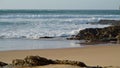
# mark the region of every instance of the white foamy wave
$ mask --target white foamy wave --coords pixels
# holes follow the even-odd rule
[[[60,15],[58,14],[50,15],[36,14],[10,14],[6,15],[0,15],[0,19],[54,19],[52,18],[59,19],[64,19],[68,18],[66,19],[71,18],[85,18],[83,19],[90,18],[96,18],[109,19],[120,19],[120,15],[76,15],[68,14],[70,15],[66,14],[62,14]]]
[[[72,30],[72,31],[68,33],[71,35],[77,35],[81,29],[82,30],[88,28],[101,28],[111,26],[109,25],[102,25],[98,24],[94,25],[90,24],[82,24],[84,25],[80,26],[80,28],[76,30]]]
[[[25,27],[27,28],[24,27],[23,29],[21,28],[19,28],[19,26],[14,28],[12,27],[11,29],[7,29],[0,31],[0,38],[12,38],[19,39],[23,38],[30,39],[40,39],[40,37],[47,37],[45,36],[52,37],[69,37],[69,36],[78,34],[79,31],[86,28],[101,28],[109,26],[110,25],[98,25],[84,24],[79,25],[81,24],[78,25],[72,24],[67,25],[69,24],[66,24],[62,25],[64,24],[59,25],[61,24],[57,25],[59,24],[54,25],[56,24],[52,24],[48,25],[47,23],[48,26],[45,25],[44,27],[43,23],[41,27],[40,25],[42,24],[37,24],[39,25],[31,25],[34,27],[27,27],[29,28]]]
[[[79,15],[69,14],[57,14],[49,15],[51,14],[46,15],[40,14],[36,15],[38,14],[11,14],[6,15],[0,15],[0,38],[20,38],[35,39],[39,39],[41,37],[46,37],[44,36],[53,37],[68,37],[72,35],[76,35],[79,31],[80,30],[87,28],[100,28],[105,27],[110,25],[94,25],[88,23],[90,22],[96,22],[102,19],[110,19],[114,20],[115,18],[115,20],[120,19],[120,15],[81,15],[77,14]]]
[[[77,35],[81,29],[77,29],[79,30],[74,30],[70,32],[70,35]]]

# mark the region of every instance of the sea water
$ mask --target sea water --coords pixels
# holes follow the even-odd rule
[[[64,39],[73,35],[76,35],[79,31],[80,30],[87,28],[101,28],[109,26],[109,25],[91,24],[88,23],[91,22],[97,22],[100,20],[120,20],[120,11],[118,10],[0,10],[0,50],[17,50],[30,49],[34,49],[59,48],[74,47],[80,47],[80,45],[76,44],[76,41],[74,40],[66,40]],[[41,37],[47,37],[53,37],[58,39],[41,39]]]

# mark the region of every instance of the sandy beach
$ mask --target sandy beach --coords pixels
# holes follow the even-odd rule
[[[120,66],[120,58],[119,60],[120,54],[120,46],[118,45],[111,45],[109,46],[90,46],[79,48],[71,48],[55,49],[47,49],[33,50],[29,50],[13,51],[1,51],[0,54],[0,61],[7,62],[7,63],[11,63],[13,59],[22,59],[26,57],[26,56],[33,55],[35,56],[38,55],[42,57],[45,57],[49,59],[53,59],[54,61],[54,59],[65,60],[72,60],[81,61],[90,66],[98,66],[96,65],[103,66]]]

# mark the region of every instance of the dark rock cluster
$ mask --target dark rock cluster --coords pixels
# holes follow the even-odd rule
[[[114,25],[118,25],[119,24],[120,26],[120,20],[101,20],[97,23],[100,24],[107,24]]]
[[[82,67],[86,67],[87,65],[82,62],[76,61],[62,60],[53,60],[42,57],[38,56],[26,56],[28,57],[24,58],[24,60],[18,59],[16,59],[12,61],[12,65],[17,66],[39,66],[51,64],[65,64],[74,65]]]
[[[114,25],[120,25],[120,20],[101,20],[97,22],[90,22],[88,23],[95,24],[102,24],[105,25],[103,24]]]
[[[75,38],[69,38],[72,39],[76,39],[80,40],[83,39],[87,41],[88,42],[101,41],[106,41],[104,42],[113,41],[117,41],[118,40],[119,42],[120,38],[119,36],[120,34],[120,25],[116,26],[111,26],[103,28],[87,28],[83,30],[79,31],[79,33],[75,36],[73,37]]]
[[[16,59],[12,61],[12,64],[15,66],[39,66],[51,64],[54,64],[54,61],[47,59],[43,57],[37,56],[26,56],[28,57],[24,58],[24,60],[20,59]]]

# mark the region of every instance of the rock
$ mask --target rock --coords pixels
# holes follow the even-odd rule
[[[70,40],[80,40],[80,37],[75,36],[77,35],[73,35],[70,37],[65,39]]]
[[[44,36],[46,37],[40,37],[40,39],[44,38],[42,39],[48,39],[53,38],[55,37]]]
[[[120,20],[101,20],[97,23],[100,24],[105,24],[116,25],[120,24]]]
[[[20,59],[16,59],[12,61],[12,64],[15,66],[24,66],[25,62],[25,61]]]
[[[117,39],[117,43],[120,44],[120,35],[119,33],[116,37]]]
[[[101,24],[106,25],[104,24],[109,25],[120,25],[120,20],[101,20],[97,22],[87,22],[90,24]]]
[[[95,41],[99,39],[99,37],[101,29],[99,28],[89,28],[82,30],[73,38],[80,40],[82,39],[87,41],[88,42]]]
[[[27,56],[27,58],[26,56],[24,60],[20,59],[16,59],[12,61],[12,65],[17,66],[39,66],[51,64],[54,64],[54,61],[47,59],[43,57],[37,56]]]
[[[55,64],[66,64],[78,66],[83,67],[87,67],[87,65],[86,64],[82,62],[76,61],[64,60],[55,60]]]
[[[120,32],[120,25],[116,26],[111,26],[103,28],[87,28],[83,30],[80,30],[78,34],[75,36],[74,35],[74,39],[82,40],[86,40],[88,42],[101,41],[109,42],[110,41],[117,41],[116,37]]]
[[[96,37],[101,33],[99,33],[101,29],[99,28],[88,28],[84,30],[81,30],[78,35],[76,35],[77,38],[80,37],[80,39],[85,39],[86,40],[93,41],[99,39],[99,37]]]
[[[85,68],[103,68],[105,67],[97,66],[89,66],[87,67]]]
[[[35,56],[28,56],[24,59],[26,63],[30,66],[38,66],[51,64],[55,63],[51,60],[49,60],[43,57]]]
[[[12,61],[12,65],[16,67],[17,66],[21,67],[26,66],[41,66],[51,64],[66,64],[78,66],[83,67],[87,67],[87,65],[85,63],[77,61],[63,60],[53,60],[42,57],[38,56],[27,56],[24,60],[18,59],[16,59]]]
[[[0,63],[0,67],[2,67],[8,65],[7,63],[1,62]]]

